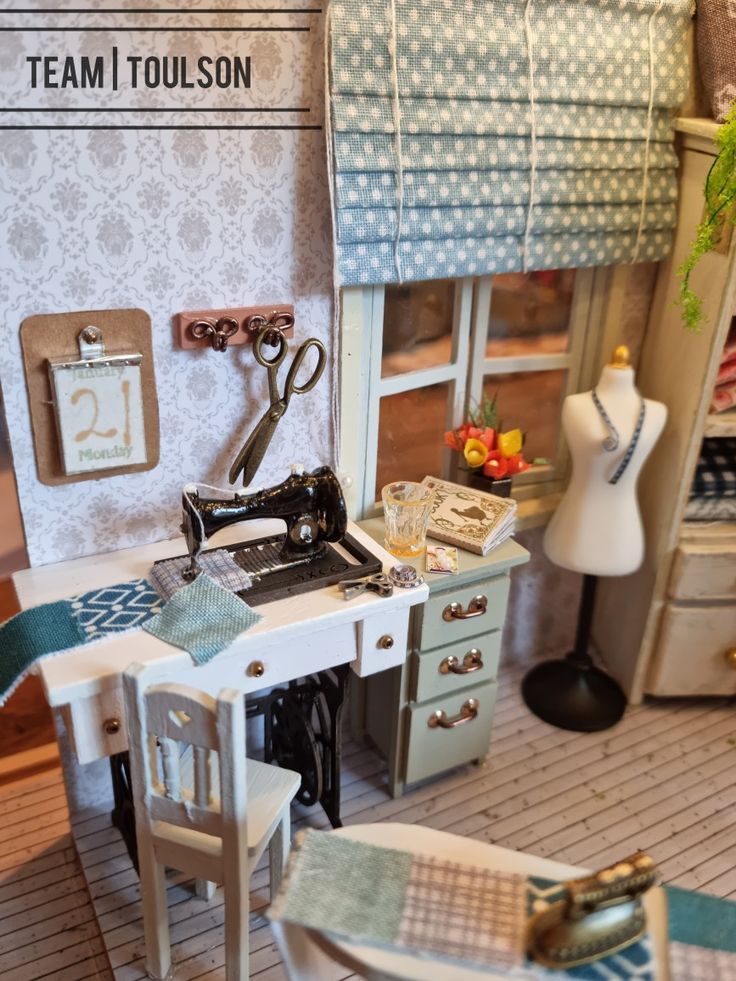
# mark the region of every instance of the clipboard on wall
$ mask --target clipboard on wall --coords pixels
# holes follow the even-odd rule
[[[144,310],[132,309],[36,315],[25,319],[21,326],[20,333],[38,478],[47,485],[59,485],[150,470],[158,464],[160,451],[159,416],[154,367],[150,318]]]

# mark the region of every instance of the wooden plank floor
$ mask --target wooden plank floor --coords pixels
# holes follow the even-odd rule
[[[349,743],[344,756],[343,815],[346,824],[391,820],[425,825],[576,864],[595,866],[641,847],[652,852],[666,882],[736,899],[736,840],[732,820],[736,803],[736,720],[734,699],[660,701],[630,709],[619,726],[604,733],[583,735],[555,730],[530,715],[518,696],[521,669],[509,668],[502,676],[490,755],[482,765],[462,768],[442,779],[416,788],[397,801],[386,796],[384,764],[372,750]],[[110,827],[107,814],[83,814],[74,823],[81,859],[73,854],[60,779],[58,772],[22,787],[0,788],[0,826],[5,831],[0,848],[0,981],[109,979],[135,981],[145,978],[137,881],[117,832]],[[172,876],[169,894],[176,981],[224,978],[223,915],[221,892],[209,904],[193,896],[183,876]],[[251,898],[251,975],[261,981],[283,981],[285,975],[263,914],[268,902],[267,869],[262,865],[253,878]],[[294,826],[327,827],[321,812],[297,807]],[[113,973],[100,956],[106,948]],[[345,977],[339,968],[329,981]],[[100,925],[93,921],[90,897]]]

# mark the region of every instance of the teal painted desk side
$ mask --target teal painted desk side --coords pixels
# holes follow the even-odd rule
[[[427,581],[430,594],[427,602],[412,609],[407,660],[402,666],[365,680],[363,731],[388,759],[390,791],[395,798],[402,795],[405,785],[437,775],[453,767],[485,757],[488,750],[495,703],[502,631],[506,613],[511,569],[529,560],[529,553],[511,539],[484,557],[458,549],[460,575],[446,576],[424,573],[424,554],[415,560],[396,559],[414,565]],[[378,543],[383,544],[384,528],[382,516],[358,523]]]

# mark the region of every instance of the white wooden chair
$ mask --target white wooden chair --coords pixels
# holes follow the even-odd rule
[[[268,843],[270,854],[270,881],[272,897],[279,885],[290,844],[290,804],[301,782],[298,773],[246,759],[245,707],[242,691],[223,689],[217,698],[187,686],[163,681],[142,665],[134,663],[123,675],[140,873],[147,969],[151,977],[164,979],[171,968],[165,866],[191,874],[200,882],[216,882],[224,884],[226,971],[227,981],[248,979],[249,878]],[[183,779],[182,752],[192,746],[193,780]]]

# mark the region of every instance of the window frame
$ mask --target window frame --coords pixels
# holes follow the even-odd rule
[[[491,306],[493,276],[457,279],[450,363],[381,378],[385,286],[348,287],[341,292],[340,379],[341,405],[338,456],[343,477],[347,476],[345,493],[351,515],[365,518],[380,511],[380,502],[375,501],[380,403],[382,397],[445,382],[450,386],[445,426],[448,430],[461,424],[471,400],[477,401],[486,374],[565,369],[567,375],[562,397],[592,386],[603,338],[610,284],[610,267],[577,269],[570,315],[568,352],[560,354],[527,355],[486,359],[485,349]],[[569,455],[560,429],[554,464],[535,468],[515,478],[515,499],[531,502],[561,494],[569,475]],[[445,471],[451,480],[457,473],[457,455],[445,450]]]

